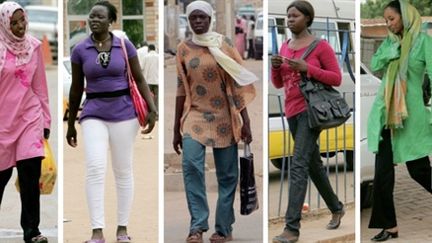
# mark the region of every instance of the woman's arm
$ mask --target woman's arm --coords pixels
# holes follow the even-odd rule
[[[310,64],[307,64],[307,73],[308,77],[312,77],[317,80],[323,83],[333,86],[339,86],[341,83],[342,77],[338,61],[337,62],[336,56],[333,50],[330,45],[326,42],[322,42],[318,44],[317,48],[319,48],[322,50],[318,50],[318,55],[319,61],[322,67],[322,68],[314,66]]]
[[[177,96],[176,98],[175,111],[174,126],[173,147],[175,151],[177,154],[181,154],[180,148],[181,150],[182,148],[182,136],[180,131],[181,123],[181,118],[183,114],[184,109],[184,105],[186,97],[187,96]]]
[[[44,138],[48,139],[49,135],[49,131],[51,122],[51,118],[49,106],[49,100],[46,75],[44,63],[42,53],[41,47],[36,49],[37,61],[37,66],[33,77],[32,84],[32,89],[35,94],[39,99],[41,104],[44,121],[43,125],[44,127]]]
[[[146,134],[151,132],[155,125],[157,115],[158,115],[157,109],[153,101],[153,96],[152,98],[151,92],[146,81],[145,80],[141,72],[141,68],[137,56],[135,56],[131,58],[130,57],[129,62],[132,74],[137,84],[137,86],[142,96],[146,101],[149,106],[151,112],[149,113],[148,122],[148,127],[142,132]],[[159,70],[154,70],[157,71]]]
[[[183,60],[182,60],[180,55],[182,46],[181,48],[180,44],[177,49],[178,49],[178,53],[176,57],[177,79],[176,103],[175,108],[174,126],[173,131],[174,132],[173,137],[173,148],[177,154],[181,154],[180,149],[182,149],[182,145],[181,124],[181,119],[183,115],[184,109],[184,105],[186,98],[186,92],[184,82],[187,78],[185,68],[183,64]]]
[[[246,106],[240,113],[242,118],[243,125],[241,131],[241,138],[246,144],[250,144],[252,141],[252,135],[250,127],[250,120],[248,114]]]
[[[387,37],[380,46],[376,52],[372,57],[370,67],[371,67],[371,71],[376,72],[385,69],[391,61],[400,57],[400,44],[397,42],[392,42],[389,37]]]
[[[68,126],[66,138],[69,145],[73,147],[77,147],[77,133],[75,127],[75,123],[77,115],[81,101],[84,90],[84,75],[81,64],[77,64],[72,61],[72,82],[69,94],[69,109]]]

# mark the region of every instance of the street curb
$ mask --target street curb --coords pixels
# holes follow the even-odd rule
[[[307,221],[319,220],[325,216],[327,216],[331,215],[331,214],[328,209],[329,208],[319,208],[321,209],[316,209],[309,211],[311,212],[302,213],[302,220]],[[355,232],[351,232],[353,233],[348,233],[344,235],[334,237],[326,239],[315,241],[315,243],[354,243],[355,241]],[[269,225],[272,224],[277,224],[285,221],[285,217],[276,217],[274,218],[269,218]],[[355,210],[355,204],[356,203],[352,202],[344,205],[346,210]]]
[[[320,240],[315,243],[352,243],[350,242],[354,243],[355,241],[355,233],[351,233],[343,236],[335,237],[330,239]]]

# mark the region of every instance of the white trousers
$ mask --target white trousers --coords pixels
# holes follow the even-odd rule
[[[139,128],[139,124],[137,119],[133,119],[120,122],[108,122],[96,119],[85,119],[81,124],[83,132],[83,137],[85,149],[86,163],[86,185],[87,201],[90,214],[91,224],[92,229],[101,228],[105,228],[104,205],[104,187],[107,162],[108,145],[111,151],[112,167],[114,173],[117,193],[117,222],[119,226],[127,226],[133,199],[134,190],[133,171],[133,167],[132,163],[133,157],[133,144]]]

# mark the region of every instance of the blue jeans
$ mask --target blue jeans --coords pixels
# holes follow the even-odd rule
[[[186,194],[189,212],[191,216],[190,228],[190,232],[205,231],[209,229],[208,225],[209,209],[206,195],[205,174],[205,153],[206,147],[189,136],[185,135],[182,142],[183,156],[182,162],[183,170],[183,175]],[[238,179],[238,157],[237,144],[224,148],[213,148],[213,153],[215,162],[216,172],[218,183],[218,198],[216,212],[216,221],[215,230],[221,234],[228,235],[232,232],[232,225],[235,219],[233,206]]]
[[[320,157],[319,148],[317,143],[321,130],[313,129],[309,128],[308,121],[308,115],[306,111],[288,119],[289,128],[294,139],[294,152],[291,167],[291,178],[289,192],[288,206],[285,217],[286,224],[285,229],[299,235],[301,213],[304,202],[307,189],[308,176],[310,176],[318,191],[324,200],[327,206],[333,214],[343,209],[343,204],[339,201],[332,188]]]

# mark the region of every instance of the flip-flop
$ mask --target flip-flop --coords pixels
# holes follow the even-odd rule
[[[48,243],[48,239],[44,236],[43,235],[39,235],[37,236],[32,238],[31,241],[33,243]]]
[[[201,231],[197,231],[195,232],[191,232],[186,239],[186,243],[203,243],[202,234],[204,233]]]
[[[117,236],[117,243],[130,243],[131,241],[131,237],[130,237],[127,235],[121,235]]]
[[[224,243],[230,241],[234,240],[233,239],[232,234],[230,234],[226,236],[222,235],[217,232],[216,232],[214,233],[213,233],[209,239],[211,243]]]
[[[105,243],[105,239],[90,239],[92,240],[88,240],[83,243]]]

